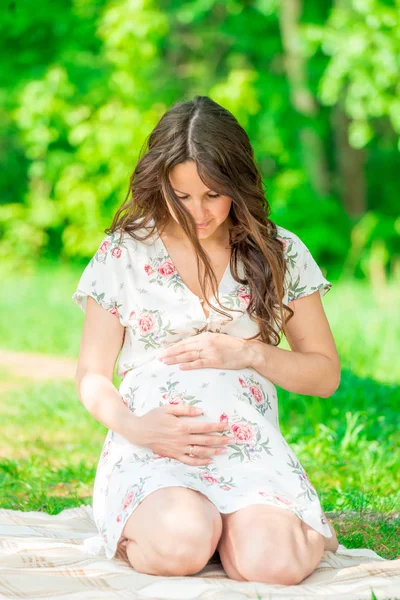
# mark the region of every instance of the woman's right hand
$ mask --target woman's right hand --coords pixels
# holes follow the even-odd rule
[[[182,419],[178,417],[195,417],[200,415],[195,406],[179,403],[181,404],[170,404],[152,409],[139,417],[140,421],[140,444],[149,448],[155,453],[165,457],[173,458],[192,466],[206,465],[212,463],[212,456],[220,454],[222,449],[235,440],[234,436],[216,435],[215,431],[220,433],[231,430],[227,423],[216,423],[186,419]],[[193,451],[194,457],[188,456],[190,443],[194,446]]]

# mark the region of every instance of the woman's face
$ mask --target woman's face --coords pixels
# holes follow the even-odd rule
[[[230,197],[218,194],[203,183],[198,174],[195,161],[188,161],[186,162],[177,164],[169,173],[169,177],[172,188],[185,207],[191,214],[197,225],[206,224],[204,227],[197,227],[197,233],[199,238],[203,239],[211,237],[221,225],[228,217],[232,201]],[[170,213],[174,220],[178,223],[178,221],[171,205],[167,202]]]

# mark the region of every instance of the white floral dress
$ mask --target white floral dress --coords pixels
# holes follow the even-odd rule
[[[231,513],[252,504],[275,505],[292,512],[328,539],[332,535],[317,494],[304,469],[281,433],[279,425],[277,392],[273,383],[250,367],[237,370],[206,368],[184,371],[177,364],[165,365],[156,357],[168,345],[205,330],[240,337],[249,337],[256,334],[258,328],[245,311],[249,301],[250,288],[234,280],[228,265],[218,289],[220,301],[232,316],[232,322],[212,309],[206,319],[200,300],[184,283],[174,265],[162,240],[157,233],[146,241],[136,241],[125,232],[120,243],[118,230],[102,240],[97,251],[83,272],[72,298],[84,312],[88,295],[119,319],[126,330],[116,373],[122,378],[119,388],[123,403],[139,417],[153,408],[172,403],[183,402],[201,407],[204,413],[199,416],[179,418],[229,422],[235,442],[227,446],[228,452],[214,457],[213,463],[203,466],[189,466],[177,460],[156,454],[148,448],[132,444],[116,432],[108,430],[97,468],[93,494],[93,514],[98,530],[98,548],[103,547],[107,558],[113,558],[125,523],[140,502],[155,490],[171,486],[179,486],[198,490],[212,501],[220,513]],[[278,235],[284,244],[288,267],[285,278],[285,303],[320,290],[321,297],[331,288],[308,249],[298,236],[278,225]]]

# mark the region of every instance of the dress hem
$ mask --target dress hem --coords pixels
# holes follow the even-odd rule
[[[252,496],[245,499],[234,508],[225,511],[218,508],[210,498],[204,494],[216,507],[221,514],[229,514],[253,505],[261,505],[274,506],[291,512],[304,522],[326,538],[332,538],[332,533],[329,527],[328,523],[324,524],[320,523],[317,518],[313,515],[313,510],[301,508],[304,513],[303,518],[296,514],[296,504],[292,507],[267,500],[268,499],[253,501],[249,500]],[[162,489],[173,487],[180,487],[202,492],[196,488],[182,484],[166,485],[159,485],[147,493],[145,497],[139,502],[131,508],[123,522],[122,521],[119,528],[119,535],[116,542],[112,543],[106,543],[100,533],[89,540],[93,540],[93,545],[98,545],[99,549],[97,553],[99,553],[103,547],[107,559],[111,560],[115,556],[119,544],[127,538],[122,537],[121,533],[127,521],[141,502],[153,492]],[[98,540],[100,535],[102,542],[101,547]],[[309,514],[307,519],[307,511]]]

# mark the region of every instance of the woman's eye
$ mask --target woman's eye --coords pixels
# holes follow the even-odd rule
[[[219,194],[213,195],[208,194],[208,198],[215,199],[213,198],[218,198],[220,195]],[[176,196],[181,200],[187,200],[188,198],[189,197]]]

